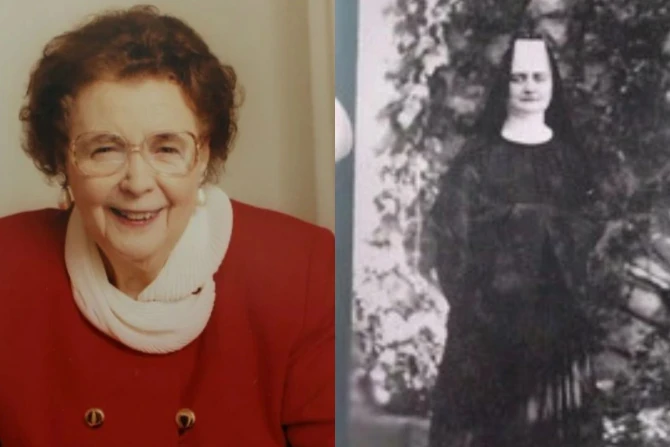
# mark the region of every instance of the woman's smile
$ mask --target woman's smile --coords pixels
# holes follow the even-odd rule
[[[164,208],[148,211],[137,211],[127,210],[111,207],[110,206],[110,211],[117,221],[126,226],[135,227],[146,227],[155,222],[163,210]]]

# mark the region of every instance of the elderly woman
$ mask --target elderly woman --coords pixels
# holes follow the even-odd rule
[[[0,443],[4,446],[129,446],[206,445],[322,447],[334,445],[334,244],[332,233],[282,214],[236,202],[213,184],[229,153],[236,130],[238,95],[234,70],[217,59],[195,31],[180,20],[146,7],[104,14],[50,42],[33,71],[21,117],[25,127],[25,150],[47,177],[63,181],[62,208],[21,213],[0,220],[0,293],[4,308],[0,316],[0,358],[6,359],[0,371]]]

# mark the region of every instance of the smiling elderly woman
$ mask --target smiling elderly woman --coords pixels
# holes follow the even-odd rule
[[[232,201],[213,183],[227,157],[236,130],[237,90],[234,69],[219,62],[198,35],[182,21],[146,7],[104,14],[50,42],[32,74],[21,118],[25,127],[25,149],[45,176],[63,181],[62,208],[21,213],[0,220],[1,276],[0,357],[6,361],[0,371],[0,442],[3,447],[69,445],[73,446],[202,445],[323,447],[334,445],[334,242],[331,232],[278,213]]]

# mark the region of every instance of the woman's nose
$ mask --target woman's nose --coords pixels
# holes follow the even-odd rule
[[[125,175],[121,183],[122,188],[135,195],[140,195],[153,189],[155,185],[155,174],[152,167],[147,162],[142,155],[140,151],[133,151],[128,154],[128,161]]]
[[[537,86],[534,80],[526,80],[524,83],[523,88],[524,92],[529,93],[531,93],[535,91]]]

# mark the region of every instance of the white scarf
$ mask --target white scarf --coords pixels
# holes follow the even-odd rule
[[[232,207],[229,197],[220,189],[214,186],[206,188],[207,204],[198,208],[156,279],[143,290],[136,300],[123,293],[109,282],[101,256],[95,243],[88,236],[76,205],[72,211],[68,224],[65,245],[65,262],[70,278],[75,301],[82,314],[99,330],[129,347],[145,353],[158,354],[177,351],[198,337],[205,327],[211,315],[215,298],[215,287],[213,276],[222,262],[228,247],[232,231]],[[200,293],[193,294],[200,288]]]

